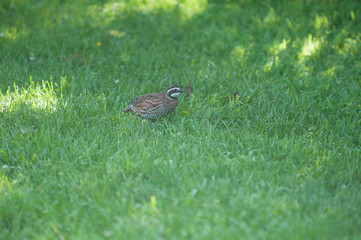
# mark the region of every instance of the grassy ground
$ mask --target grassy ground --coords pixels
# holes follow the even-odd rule
[[[0,239],[293,239],[361,239],[361,233],[361,1],[229,1],[184,0],[180,1],[121,1],[1,0],[0,8]],[[150,92],[164,91],[173,83],[185,88],[188,82],[193,95],[184,94],[175,113],[153,125],[121,112],[133,97]]]

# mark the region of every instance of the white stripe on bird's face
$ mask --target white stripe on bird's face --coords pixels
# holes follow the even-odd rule
[[[182,93],[180,92],[176,92],[174,93],[169,94],[172,95],[170,96],[174,98],[180,95]]]
[[[166,94],[171,97],[174,98],[175,98],[180,95],[183,91],[183,90],[178,87],[173,87],[169,89],[168,89]]]

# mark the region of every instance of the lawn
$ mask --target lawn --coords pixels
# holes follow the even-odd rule
[[[361,239],[361,2],[356,0],[344,1],[295,0],[291,1],[209,0],[76,0],[1,0],[0,8],[0,239]],[[179,105],[174,113],[152,124],[122,111],[134,97],[151,92],[163,92],[175,83],[187,91],[179,98]]]

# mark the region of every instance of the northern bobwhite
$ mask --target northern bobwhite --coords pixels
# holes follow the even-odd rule
[[[128,107],[127,107],[122,111],[126,113],[129,112],[141,118],[146,119],[153,121],[160,117],[162,117],[174,111],[178,104],[177,96],[181,94],[184,91],[176,85],[171,87],[164,93],[152,93],[145,95],[140,96],[132,99]]]

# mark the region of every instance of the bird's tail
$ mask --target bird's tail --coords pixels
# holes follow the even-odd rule
[[[126,107],[124,110],[123,108],[123,112],[128,113],[126,112],[131,112],[131,107],[130,106]]]

